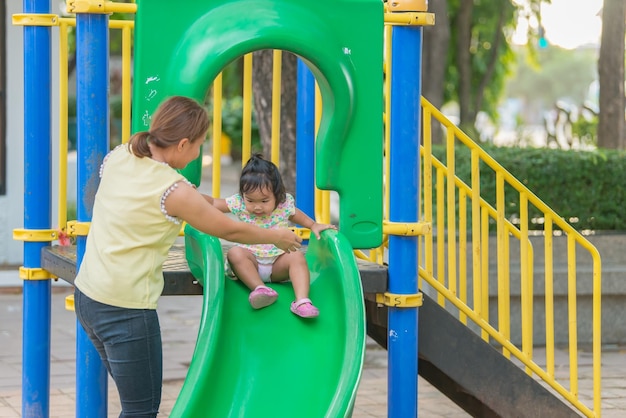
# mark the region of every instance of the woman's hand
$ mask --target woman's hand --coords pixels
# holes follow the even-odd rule
[[[302,238],[300,237],[291,230],[286,228],[279,228],[281,229],[272,230],[279,234],[274,244],[277,247],[286,252],[293,252],[298,250],[302,245]]]

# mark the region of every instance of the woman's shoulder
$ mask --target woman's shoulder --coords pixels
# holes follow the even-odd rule
[[[126,144],[119,144],[105,155],[102,162],[100,166],[99,173],[100,177],[102,177],[102,174],[105,166],[109,161],[110,160],[114,158],[113,156],[117,154],[119,155],[124,153],[121,151],[125,148],[130,154],[130,150],[128,145]]]

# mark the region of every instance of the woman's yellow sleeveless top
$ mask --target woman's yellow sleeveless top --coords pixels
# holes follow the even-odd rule
[[[181,174],[167,165],[146,157],[140,158],[131,153],[128,145],[121,145],[109,153],[102,164],[100,182],[95,198],[92,220],[86,242],[86,248],[74,285],[88,297],[102,303],[125,308],[155,309],[164,284],[162,266],[180,231],[180,221],[165,214],[164,202],[170,192],[176,188],[178,183],[186,180]]]

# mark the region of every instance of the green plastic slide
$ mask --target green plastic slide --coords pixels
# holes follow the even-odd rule
[[[280,294],[277,303],[257,311],[248,304],[249,292],[241,282],[227,279],[224,274],[222,246],[218,239],[186,226],[185,235],[187,260],[193,274],[204,286],[203,309],[196,346],[187,376],[170,417],[264,417],[351,417],[363,363],[365,350],[366,324],[361,281],[351,245],[339,231],[324,231],[319,241],[311,237],[306,256],[311,272],[311,298],[320,310],[320,317],[312,319],[302,319],[290,312],[289,307],[294,295],[291,284],[270,284]]]

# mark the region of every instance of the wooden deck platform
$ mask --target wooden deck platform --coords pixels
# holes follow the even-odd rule
[[[174,245],[170,251],[168,257],[163,266],[165,284],[162,295],[199,295],[203,292],[202,287],[190,272],[185,256],[185,250],[184,245]],[[76,275],[76,246],[57,246],[46,247],[42,249],[42,268],[62,279],[72,284]],[[384,293],[387,289],[387,268],[378,264],[357,259],[357,263],[361,276],[364,294]],[[225,245],[225,249],[229,246]]]

